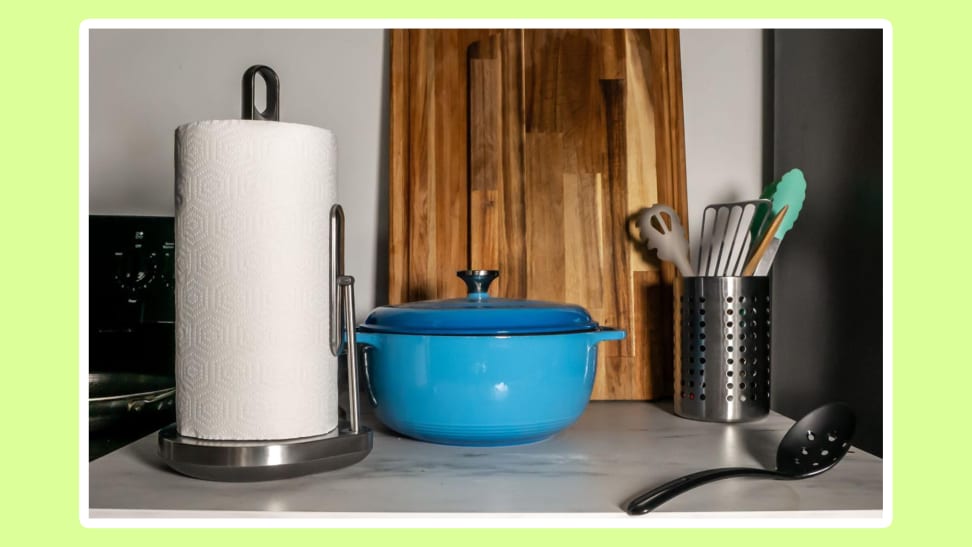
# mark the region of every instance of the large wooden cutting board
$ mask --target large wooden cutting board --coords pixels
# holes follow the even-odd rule
[[[498,269],[502,273],[491,289],[493,295],[576,303],[585,307],[599,323],[626,329],[625,341],[602,343],[593,398],[644,400],[672,394],[672,283],[675,273],[634,240],[633,215],[658,201],[671,205],[687,219],[678,33],[674,30],[435,29],[391,31],[389,299],[391,303],[463,296],[466,288],[454,273],[461,269]]]

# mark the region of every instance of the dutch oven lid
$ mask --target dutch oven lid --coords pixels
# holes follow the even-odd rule
[[[465,270],[456,273],[467,284],[468,292],[467,298],[422,301],[379,307],[370,314],[359,330],[369,332],[432,335],[493,335],[516,334],[546,334],[591,331],[598,327],[584,308],[575,305],[518,299],[494,298],[488,296],[488,286],[500,273],[495,270]]]

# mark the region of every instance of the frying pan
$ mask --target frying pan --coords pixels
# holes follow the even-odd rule
[[[156,419],[174,407],[175,380],[171,377],[131,373],[90,373],[89,378],[89,432],[101,431],[136,420]]]

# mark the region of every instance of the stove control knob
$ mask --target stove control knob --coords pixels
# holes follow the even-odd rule
[[[144,290],[151,286],[159,276],[162,260],[158,252],[150,251],[140,248],[115,253],[116,265],[114,279],[118,287],[127,293],[134,294]]]

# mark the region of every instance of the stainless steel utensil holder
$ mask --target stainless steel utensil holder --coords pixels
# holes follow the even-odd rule
[[[742,422],[760,419],[768,414],[770,401],[770,286],[768,277],[680,277],[675,306],[675,347],[678,364],[675,368],[674,407],[676,415],[697,420],[721,422]]]

